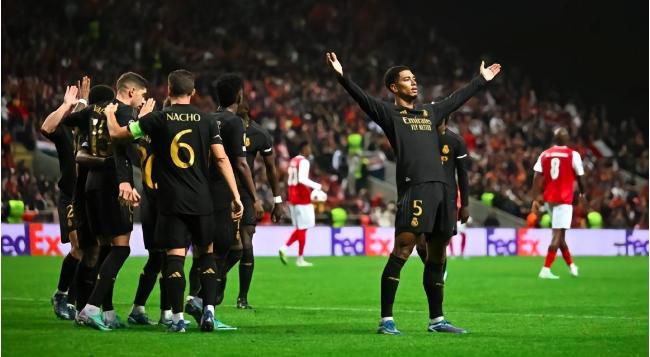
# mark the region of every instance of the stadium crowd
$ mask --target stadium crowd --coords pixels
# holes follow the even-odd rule
[[[393,64],[407,64],[417,73],[422,100],[430,101],[452,92],[476,74],[479,59],[465,57],[460,50],[440,36],[423,17],[404,23],[390,21],[402,11],[393,1],[375,0],[359,4],[367,10],[346,11],[352,4],[345,1],[336,6],[313,1],[294,3],[280,1],[207,3],[194,0],[161,4],[143,1],[93,1],[37,4],[32,6],[4,3],[2,9],[17,16],[7,16],[2,25],[2,202],[19,197],[28,208],[42,210],[55,206],[55,177],[36,177],[12,156],[12,143],[18,142],[31,151],[42,138],[37,129],[46,115],[59,105],[66,85],[87,74],[95,83],[113,84],[118,75],[126,69],[141,73],[150,80],[149,93],[161,103],[166,92],[166,73],[182,67],[199,74],[195,104],[205,110],[215,110],[213,82],[221,72],[236,70],[246,77],[245,91],[252,118],[273,133],[280,171],[283,175],[301,140],[314,142],[315,173],[329,193],[329,207],[344,206],[350,214],[365,217],[380,225],[393,221],[394,205],[368,193],[368,176],[384,178],[384,166],[394,158],[387,140],[336,83],[322,61],[325,50],[335,49],[345,61],[350,75],[373,95],[389,98],[380,79],[384,69]],[[648,140],[633,118],[614,118],[602,108],[588,108],[577,98],[563,98],[551,91],[537,93],[528,76],[517,68],[509,68],[508,73],[454,114],[450,128],[464,136],[473,161],[470,173],[470,194],[478,199],[490,193],[489,204],[523,218],[528,216],[533,165],[541,152],[550,145],[553,127],[562,125],[570,129],[574,147],[585,161],[588,207],[578,206],[574,215],[574,226],[587,227],[587,213],[600,212],[604,227],[648,227],[648,184],[635,184],[622,170],[647,178],[648,166]],[[258,185],[268,203],[273,197],[267,184]],[[29,24],[18,20],[29,16]]]

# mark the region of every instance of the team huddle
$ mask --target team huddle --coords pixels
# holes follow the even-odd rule
[[[271,135],[249,118],[242,77],[234,74],[223,74],[216,83],[219,108],[216,113],[205,113],[189,103],[195,92],[193,73],[178,69],[168,75],[168,98],[159,109],[153,99],[145,100],[148,82],[137,73],[127,72],[117,79],[115,89],[105,85],[91,86],[87,76],[76,86],[67,87],[63,104],[46,118],[41,131],[56,144],[61,170],[59,209],[62,241],[71,243],[71,252],[63,261],[58,287],[52,301],[56,315],[99,330],[126,328],[113,306],[113,289],[117,275],[130,253],[129,243],[134,207],[140,207],[144,244],[150,254],[141,274],[128,322],[133,325],[155,325],[144,309],[157,280],[160,287],[160,320],[172,332],[184,332],[189,323],[183,312],[192,316],[202,331],[237,329],[218,320],[215,309],[223,302],[228,272],[239,263],[238,308],[249,309],[248,296],[254,269],[253,238],[257,222],[265,212],[262,200],[258,197],[252,172],[256,156],[261,155],[274,196],[272,220],[279,223],[285,211],[276,170]],[[501,65],[480,66],[480,75],[452,95],[430,104],[418,104],[417,79],[407,66],[390,67],[384,77],[385,86],[396,98],[392,104],[369,96],[348,77],[334,53],[326,53],[326,60],[339,82],[371,120],[381,127],[395,152],[397,168],[398,211],[396,215],[394,247],[381,276],[381,318],[377,333],[399,335],[392,311],[401,270],[415,247],[424,264],[423,283],[429,307],[428,332],[467,333],[465,329],[452,325],[444,316],[442,308],[447,244],[468,219],[467,150],[461,136],[446,130],[449,116],[501,72]],[[320,185],[309,179],[311,146],[307,142],[300,144],[300,154],[291,160],[288,171],[288,193],[289,211],[296,230],[279,250],[281,261],[286,264],[289,245],[299,242],[297,267],[312,266],[303,258],[307,229],[315,225],[313,201],[327,198]],[[556,180],[562,160],[571,153],[550,154],[554,159],[535,166],[535,171]],[[554,228],[565,229],[566,207],[543,198],[552,204]],[[139,153],[143,192],[136,191],[133,176],[134,159]],[[561,248],[569,265],[570,255],[561,231],[548,250]],[[186,280],[184,270],[185,256],[192,251],[192,266],[189,273],[189,295],[185,298]],[[549,278],[550,271],[543,270],[539,277]],[[574,157],[573,167],[582,170]]]
[[[47,117],[42,128],[43,133],[55,143],[60,160],[62,193],[60,203],[62,239],[72,242],[71,253],[64,259],[58,288],[53,298],[54,311],[59,317],[101,330],[117,329],[127,326],[115,312],[112,302],[115,278],[130,253],[129,240],[133,225],[133,208],[140,206],[144,243],[150,255],[140,277],[133,307],[128,317],[129,324],[153,324],[144,307],[157,279],[161,283],[160,323],[168,326],[170,331],[183,332],[190,321],[184,319],[183,310],[192,315],[203,331],[232,328],[215,319],[214,307],[222,302],[228,270],[240,262],[240,289],[237,306],[243,309],[250,309],[247,296],[253,273],[252,239],[257,221],[263,213],[262,201],[258,199],[250,168],[259,152],[265,159],[266,169],[275,197],[272,215],[274,222],[282,218],[284,209],[277,181],[270,135],[257,124],[251,123],[243,99],[243,79],[235,74],[225,74],[218,80],[217,89],[221,105],[216,113],[204,113],[189,103],[194,91],[194,75],[183,69],[169,74],[169,97],[160,110],[154,110],[155,102],[151,99],[145,101],[147,82],[142,76],[131,72],[123,74],[116,82],[117,92],[105,85],[90,86],[90,78],[84,78],[80,86],[68,86],[62,106]],[[190,297],[184,299],[186,281],[183,267],[188,248],[194,253],[190,275]],[[133,157],[137,156],[139,151],[143,193],[137,192],[133,180]]]

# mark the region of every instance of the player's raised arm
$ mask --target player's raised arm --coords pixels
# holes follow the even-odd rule
[[[383,111],[383,105],[381,101],[369,95],[350,79],[344,76],[342,66],[338,60],[334,52],[328,52],[326,55],[326,60],[331,69],[336,73],[338,81],[357,103],[366,114],[374,121],[378,121],[378,124],[383,125],[382,120],[384,116],[379,113]]]
[[[443,118],[456,110],[474,95],[488,82],[495,78],[495,76],[499,74],[501,70],[501,65],[497,63],[493,64],[486,68],[483,60],[480,66],[480,75],[476,77],[469,83],[441,101],[434,104],[434,108],[440,112]]]
[[[233,170],[224,148],[222,144],[211,144],[211,152],[221,173],[223,176],[233,196],[233,219],[236,220],[240,219],[243,215],[243,209],[244,209],[237,186]]]
[[[78,81],[79,92],[78,93],[78,101],[72,112],[77,112],[83,109],[88,106],[88,102],[89,98],[91,81],[89,76],[84,76],[81,81]]]
[[[73,107],[77,102],[77,98],[78,88],[75,86],[68,86],[64,95],[64,100],[62,104],[53,112],[48,115],[43,123],[41,127],[41,132],[45,135],[51,134],[55,131],[62,120],[66,115],[70,113]]]

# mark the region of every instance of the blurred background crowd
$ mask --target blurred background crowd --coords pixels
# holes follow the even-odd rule
[[[150,81],[149,94],[161,104],[166,94],[166,74],[180,67],[194,71],[198,76],[195,104],[206,111],[215,111],[214,81],[222,72],[237,71],[246,78],[245,93],[253,118],[273,134],[282,183],[286,181],[286,167],[301,141],[311,141],[314,151],[314,175],[328,191],[329,198],[321,213],[332,207],[341,207],[359,223],[391,226],[396,205],[369,190],[368,177],[383,179],[394,157],[387,140],[336,82],[324,61],[324,51],[335,50],[348,74],[372,95],[391,100],[383,85],[383,71],[391,65],[407,64],[418,77],[421,99],[428,102],[451,93],[476,76],[481,58],[490,64],[500,58],[467,56],[464,48],[446,38],[425,13],[406,13],[392,1],[374,0],[359,3],[343,0],[334,5],[316,1],[291,3],[284,1],[235,1],[207,2],[192,0],[180,2],[102,1],[40,3],[31,5],[3,2],[4,19],[2,28],[2,201],[21,200],[29,211],[51,212],[55,206],[57,174],[33,176],[23,154],[16,154],[17,147],[29,154],[47,140],[38,132],[44,117],[60,104],[66,86],[89,74],[94,84],[112,84],[125,71],[139,72]],[[569,95],[545,86],[543,91],[535,87],[535,75],[513,63],[502,63],[505,74],[452,115],[450,128],[464,137],[471,155],[470,194],[485,203],[524,219],[532,226],[544,225],[542,218],[529,216],[532,167],[540,153],[551,145],[552,130],[559,125],[570,128],[572,147],[582,155],[585,164],[588,205],[578,204],[574,216],[574,227],[601,226],[615,228],[648,227],[648,127],[634,117],[611,114],[604,105],[587,104],[579,95],[581,83]],[[270,202],[271,193],[264,177],[262,165],[255,165],[259,189]],[[53,214],[41,214],[36,219],[53,220]]]

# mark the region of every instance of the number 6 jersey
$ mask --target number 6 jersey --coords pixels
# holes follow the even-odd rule
[[[565,146],[554,146],[542,152],[534,167],[534,171],[543,175],[544,193],[544,201],[549,203],[562,204],[572,204],[575,180],[575,176],[582,176],[584,172],[582,161],[579,153]]]
[[[130,125],[131,132],[136,139],[146,135],[150,136],[152,152],[156,159],[159,206],[160,213],[164,215],[184,214],[195,215],[207,215],[212,213],[214,209],[211,198],[208,181],[208,161],[210,157],[210,147],[214,144],[222,144],[221,138],[217,121],[213,115],[199,111],[196,107],[188,104],[174,104],[160,111],[151,112],[138,120],[137,125]]]

